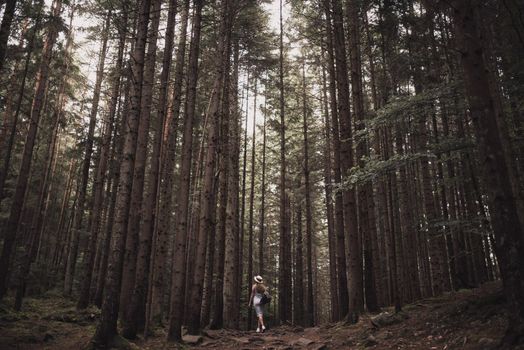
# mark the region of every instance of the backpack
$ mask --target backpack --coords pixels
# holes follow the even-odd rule
[[[269,304],[271,302],[271,298],[272,298],[268,291],[265,291],[262,296],[262,298],[260,302],[260,304],[265,305],[265,304]]]

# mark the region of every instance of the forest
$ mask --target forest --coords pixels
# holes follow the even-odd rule
[[[524,0],[0,0],[0,349],[173,349],[183,348],[256,349],[399,349],[524,349]],[[261,275],[272,300],[263,310],[268,334],[258,334],[257,315],[251,304],[252,287]]]

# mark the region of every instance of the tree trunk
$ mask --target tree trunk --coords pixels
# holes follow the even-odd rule
[[[104,239],[101,243],[101,256],[99,269],[100,273],[97,277],[96,288],[94,296],[94,304],[101,308],[103,301],[103,293],[105,288],[105,284],[113,231],[113,226],[115,218],[116,204],[116,199],[120,178],[120,167],[123,157],[123,151],[125,140],[124,136],[127,125],[127,121],[129,114],[130,105],[129,101],[131,88],[130,70],[125,69],[126,81],[123,87],[124,95],[123,99],[119,95],[117,111],[115,116],[119,116],[120,120],[115,123],[119,126],[115,128],[112,140],[111,155],[109,162],[109,168],[108,183],[105,196],[107,198],[107,202],[105,210],[106,214],[106,219],[104,225]]]
[[[213,224],[214,212],[216,212],[215,203],[215,183],[214,178],[216,162],[216,152],[218,140],[218,129],[220,118],[221,95],[224,82],[224,71],[230,44],[232,21],[232,0],[223,0],[222,5],[222,15],[220,27],[220,40],[217,51],[219,56],[215,72],[215,79],[213,91],[211,95],[208,109],[206,115],[207,123],[206,147],[205,152],[204,173],[201,192],[200,212],[196,240],[196,250],[194,268],[191,286],[192,294],[189,301],[188,330],[189,334],[197,334],[200,330],[201,326],[200,321],[200,314],[202,298],[202,291],[205,269],[205,254],[207,243],[208,235],[213,229]]]
[[[288,217],[286,185],[286,160],[285,107],[284,84],[283,22],[282,17],[282,0],[280,0],[280,35],[279,58],[279,85],[280,93],[279,97],[280,119],[280,170],[279,185],[280,207],[279,209],[280,215],[279,219],[280,223],[280,235],[279,242],[280,246],[279,263],[279,293],[278,297],[279,305],[279,309],[278,313],[280,322],[284,323],[292,321],[292,304],[291,261],[289,261],[291,254],[290,230]]]
[[[0,301],[7,292],[9,268],[14,247],[17,232],[24,202],[25,193],[27,188],[31,167],[33,151],[39,126],[39,121],[43,106],[44,95],[48,80],[52,51],[58,35],[58,26],[56,22],[61,13],[62,1],[56,0],[53,5],[52,10],[52,22],[48,30],[42,51],[41,59],[36,77],[35,90],[31,108],[29,127],[27,134],[15,191],[12,202],[8,219],[3,231],[4,235],[4,241],[0,258]]]
[[[130,56],[131,74],[132,87],[130,93],[130,111],[126,121],[125,139],[120,167],[120,176],[115,206],[115,212],[111,240],[111,248],[105,285],[105,291],[100,320],[92,340],[93,345],[101,347],[108,345],[117,333],[117,322],[119,311],[119,300],[121,288],[123,263],[124,259],[124,250],[126,246],[126,238],[133,180],[133,172],[136,153],[137,135],[139,127],[142,86],[144,71],[144,63],[145,49],[148,30],[150,8],[151,0],[143,0],[137,4],[138,17],[136,41],[134,49]]]
[[[111,143],[111,138],[113,135],[113,126],[119,94],[120,80],[120,76],[122,68],[123,53],[125,42],[125,36],[121,30],[120,32],[118,53],[115,68],[115,77],[112,86],[112,93],[109,110],[108,118],[106,122],[106,127],[102,142],[99,160],[93,186],[93,204],[91,210],[91,223],[89,226],[91,230],[87,250],[84,259],[84,273],[81,286],[80,295],[77,305],[77,309],[85,309],[89,303],[89,298],[94,262],[95,252],[101,220],[101,213],[103,198],[103,191],[108,162]],[[104,29],[103,27],[102,52],[105,52],[109,31],[110,20],[112,15],[111,11],[108,11]],[[100,59],[98,70],[103,73],[105,59]]]
[[[313,274],[312,255],[313,229],[312,220],[311,197],[310,173],[309,162],[308,119],[309,108],[306,93],[305,61],[302,64],[302,81],[303,125],[304,157],[304,166],[305,194],[306,216],[306,259],[307,281],[307,287],[305,321],[305,326],[310,327],[314,325],[315,316],[313,293]]]
[[[61,208],[58,217],[58,223],[56,231],[56,240],[53,251],[53,256],[51,265],[53,268],[56,267],[59,254],[62,249],[63,242],[64,224],[66,220],[67,213],[67,209],[69,206],[69,202],[71,195],[73,184],[73,180],[74,174],[76,170],[76,159],[72,159],[70,162],[65,188],[60,207]]]
[[[245,91],[246,91],[246,110],[243,141],[243,148],[242,187],[241,199],[242,198],[240,213],[239,236],[238,247],[239,245],[238,257],[238,261],[237,292],[237,299],[240,300],[241,296],[244,292],[243,286],[244,266],[244,247],[245,225],[246,190],[246,182],[247,176],[246,172],[247,168],[247,140],[249,108],[249,100],[250,78],[249,66],[247,72]],[[248,284],[247,288],[250,288]]]
[[[336,82],[336,77],[334,51],[333,30],[331,20],[331,0],[324,0],[324,10],[326,17],[327,32],[328,64],[330,101],[330,106],[332,122],[333,148],[333,173],[334,177],[333,179],[335,184],[341,184],[341,159],[339,121]],[[339,190],[335,192],[335,224],[336,246],[338,297],[338,302],[339,308],[337,311],[336,320],[340,319],[348,313],[348,291],[346,267],[344,228],[344,214],[342,192]]]
[[[180,341],[182,336],[181,332],[182,323],[184,319],[184,312],[186,269],[186,245],[188,237],[188,231],[189,227],[188,223],[189,203],[190,181],[192,157],[193,131],[193,123],[195,116],[195,112],[196,90],[198,78],[198,58],[200,51],[200,38],[203,0],[194,0],[193,33],[190,48],[188,71],[187,94],[185,107],[180,169],[179,175],[180,179],[178,192],[177,205],[177,213],[174,226],[175,230],[175,239],[174,244],[170,312],[168,341]],[[177,61],[177,72],[183,60],[183,56],[181,56],[181,61]],[[182,78],[182,74],[178,77]]]
[[[220,159],[220,165],[219,172],[220,176],[219,191],[220,195],[219,202],[220,203],[217,230],[217,252],[215,265],[216,269],[215,287],[213,291],[214,307],[210,324],[210,329],[218,329],[223,327],[223,304],[225,253],[226,227],[227,215],[227,205],[229,193],[228,189],[229,181],[229,155],[232,151],[230,148],[230,108],[230,87],[231,83],[230,74],[230,67],[231,45],[228,45],[225,59],[226,61],[224,75],[224,83],[222,95],[222,107],[220,126],[220,145],[219,149]]]
[[[302,207],[299,201],[295,210],[295,226],[296,234],[294,242],[294,250],[295,254],[294,259],[293,304],[294,304],[293,311],[293,323],[299,325],[304,326],[304,299],[303,270],[304,272],[303,263],[303,246],[302,223]],[[297,187],[298,188],[302,187],[301,186],[300,182]]]
[[[177,9],[177,0],[170,0],[168,14],[163,57],[162,70],[160,77],[159,99],[155,124],[148,185],[145,198],[142,204],[141,214],[142,220],[139,235],[135,284],[130,306],[125,316],[126,320],[123,335],[127,338],[134,339],[139,328],[144,326],[145,318],[145,306],[149,279],[150,265],[150,260],[152,253],[152,243],[156,214],[158,207],[158,195],[160,168],[160,161],[162,150],[162,143],[165,125],[167,124],[166,115],[173,117],[172,113],[168,113],[168,91],[173,49],[175,20]],[[184,9],[184,17],[187,23],[187,11]],[[167,214],[166,221],[171,217]],[[153,66],[155,60],[151,57]],[[183,35],[185,41],[185,27]],[[157,21],[153,26],[157,26]]]
[[[328,237],[329,261],[330,287],[330,321],[334,322],[338,319],[339,301],[337,286],[337,272],[336,249],[336,239],[335,230],[332,185],[332,170],[333,166],[332,162],[331,135],[331,125],[329,117],[329,112],[327,91],[326,82],[326,71],[323,67],[322,72],[322,89],[323,109],[325,128],[324,163],[325,200],[327,221]]]
[[[147,153],[151,112],[151,105],[155,80],[155,73],[158,30],[160,19],[161,0],[151,0],[149,33],[147,39],[147,51],[145,56],[142,89],[140,101],[140,115],[134,164],[131,198],[126,237],[126,244],[124,256],[120,303],[127,306],[121,312],[121,319],[124,337],[131,339],[136,335],[130,328],[130,323],[133,323],[135,319],[132,314],[130,305],[135,283],[140,227],[140,223],[142,216],[141,210],[142,206]],[[147,251],[144,255],[150,254],[147,248],[143,246]]]
[[[64,294],[68,296],[71,295],[74,280],[79,244],[82,229],[89,176],[94,140],[94,135],[99,102],[100,98],[102,81],[104,76],[104,69],[107,50],[108,30],[102,35],[101,47],[93,95],[89,120],[89,124],[81,175],[81,183],[76,212],[75,211],[74,223],[68,257],[67,256],[66,271],[64,285]]]
[[[264,277],[264,246],[265,228],[266,206],[265,202],[266,188],[266,126],[266,119],[268,112],[266,107],[267,105],[267,95],[266,95],[263,113],[264,114],[263,129],[262,159],[262,168],[261,191],[260,218],[259,228],[258,245],[258,264],[259,262],[258,270],[259,270],[258,274]]]
[[[248,267],[246,277],[246,285],[251,286],[254,275],[253,270],[253,242],[254,236],[253,232],[254,226],[254,207],[255,185],[256,140],[256,125],[257,103],[257,78],[255,75],[254,80],[253,124],[252,135],[251,158],[251,171],[250,189],[249,214],[248,228],[249,232],[248,241],[248,252],[247,256],[248,262]],[[248,308],[247,329],[250,330],[253,322],[252,312],[253,308]],[[247,297],[249,301],[251,294],[251,288],[247,288]]]
[[[505,292],[510,312],[510,325],[503,342],[506,346],[524,343],[524,290],[521,282],[524,278],[524,256],[521,252],[524,248],[524,234],[522,230],[523,224],[519,219],[516,205],[509,174],[510,170],[503,153],[503,146],[500,136],[497,121],[501,116],[497,116],[494,106],[494,99],[490,92],[487,69],[483,54],[482,40],[479,36],[478,24],[475,19],[475,14],[480,10],[480,4],[469,1],[454,1],[452,14],[455,22],[455,33],[457,37],[457,43],[461,57],[465,87],[478,145],[486,189],[492,227],[495,233],[496,242],[495,249],[501,272]]]
[[[417,300],[421,297],[417,263],[416,248],[415,244],[416,240],[416,226],[412,219],[413,215],[413,210],[408,191],[408,182],[409,176],[406,167],[401,166],[399,170],[398,193],[401,215],[400,221],[402,222],[401,230],[404,230],[405,239],[407,243],[407,249],[403,252],[406,257],[406,274],[409,282],[409,293],[412,300]],[[406,153],[403,148],[403,138],[404,132],[399,129],[405,124],[403,123],[397,127],[395,133],[396,153],[401,156]]]
[[[42,233],[45,216],[46,199],[49,194],[49,187],[51,180],[54,165],[58,156],[59,144],[57,147],[60,124],[67,98],[65,94],[65,86],[69,71],[70,60],[67,60],[62,69],[62,77],[59,84],[56,104],[53,111],[51,119],[52,123],[51,135],[48,141],[46,154],[43,162],[44,166],[44,177],[41,183],[39,193],[36,212],[32,219],[27,247],[22,257],[19,278],[19,284],[16,293],[14,309],[19,311],[21,309],[22,301],[25,294],[27,279],[30,272],[31,264],[36,260],[43,232]],[[67,34],[65,49],[66,56],[70,56],[73,42],[73,37],[72,28]],[[74,10],[70,12],[69,25],[71,29],[74,16]]]
[[[64,77],[60,83],[57,105],[53,114],[53,124],[51,132],[51,136],[48,141],[46,154],[43,163],[45,168],[43,180],[40,185],[39,193],[36,212],[33,217],[26,249],[21,258],[21,265],[19,275],[19,281],[16,292],[14,309],[20,311],[22,304],[22,300],[25,295],[26,285],[31,266],[36,257],[39,242],[41,235],[41,229],[44,216],[44,212],[45,199],[48,192],[52,167],[56,156],[55,151],[57,143],[60,123],[64,102]],[[66,46],[66,52],[69,52],[71,45],[70,39]],[[63,77],[67,76],[67,63],[66,65]]]
[[[349,171],[354,165],[352,141],[351,119],[349,101],[349,87],[344,32],[344,27],[341,4],[339,0],[332,0],[334,24],[334,41],[336,64],[336,73],[338,92],[338,102],[341,139],[341,172],[343,178],[349,175]],[[343,189],[344,212],[345,224],[346,249],[348,268],[348,289],[349,293],[348,320],[353,323],[357,322],[359,313],[363,310],[362,285],[363,279],[361,254],[358,236],[357,214],[356,210],[355,193],[354,187],[347,189]]]
[[[12,154],[14,144],[23,100],[32,57],[37,35],[40,29],[41,21],[43,13],[43,4],[44,0],[39,0],[37,7],[38,7],[37,17],[36,17],[32,35],[27,44],[26,49],[27,52],[19,91],[17,98],[15,111],[12,117],[8,115],[9,108],[6,108],[4,115],[4,125],[7,126],[7,119],[11,117],[11,126],[9,132],[9,136],[7,140],[1,140],[0,143],[5,149],[0,155],[3,153],[3,157],[0,157],[3,161],[2,167],[0,170],[0,201],[4,200],[4,186],[8,175]],[[12,77],[16,77],[14,73]]]
[[[218,185],[218,176],[214,175],[213,182],[212,202],[214,203],[215,209],[211,213],[211,217],[210,221],[213,223],[211,231],[207,232],[208,237],[206,249],[206,253],[204,277],[203,284],[200,317],[200,324],[203,326],[209,325],[211,306],[211,300],[215,268],[216,256],[216,239],[212,239],[216,236],[216,209]],[[217,153],[218,155],[220,146],[217,140]],[[216,171],[219,171],[218,165]],[[218,123],[216,128],[219,128]],[[217,135],[219,132],[217,129]]]
[[[164,134],[161,152],[159,202],[158,212],[153,234],[152,261],[149,279],[149,288],[146,306],[145,333],[147,337],[150,322],[161,323],[163,312],[162,304],[164,289],[167,284],[165,280],[166,276],[165,268],[168,252],[170,233],[170,226],[172,218],[173,197],[172,193],[175,181],[172,171],[175,165],[180,110],[182,103],[182,89],[184,81],[183,76],[184,71],[187,34],[187,26],[189,14],[189,1],[185,0],[181,15],[180,24],[181,28],[176,57],[172,106],[164,125]],[[181,166],[180,178],[183,182],[185,174]],[[191,83],[195,89],[197,76]],[[178,189],[183,190],[182,184]],[[189,165],[191,162],[191,157],[189,157]],[[185,150],[182,146],[182,154]],[[184,193],[179,191],[180,196]],[[193,74],[190,70],[188,74]],[[184,160],[182,155],[182,165]]]
[[[373,272],[371,241],[372,237],[376,236],[376,232],[371,231],[377,227],[370,222],[374,208],[372,183],[369,181],[360,185],[358,189],[358,211],[359,223],[358,246],[357,259],[362,262],[361,251],[362,241],[364,241],[365,250],[366,286],[366,301],[369,311],[378,311],[376,291]],[[362,75],[361,50],[360,44],[361,36],[361,8],[358,1],[352,0],[348,2],[347,10],[348,22],[352,24],[349,27],[350,63],[351,70],[350,74],[351,80],[352,98],[354,114],[356,121],[356,130],[364,130],[364,125],[365,117]],[[364,160],[361,158],[369,156],[368,140],[364,137],[364,139],[359,141],[356,148],[356,154],[357,162],[360,167],[364,167]],[[358,299],[355,307],[363,310],[362,284],[354,286],[359,288],[356,295]],[[362,275],[357,275],[360,280],[362,280]],[[359,269],[362,269],[361,263],[359,263]]]
[[[2,71],[5,60],[7,48],[8,41],[11,29],[12,22],[14,17],[14,13],[16,8],[17,0],[6,0],[6,6],[4,10],[2,21],[0,25],[0,72]]]
[[[238,81],[239,59],[239,44],[237,40],[234,45],[233,62],[233,73],[231,81],[231,104],[232,110],[231,114],[232,118],[230,126],[230,148],[228,153],[229,159],[228,163],[229,167],[228,200],[226,211],[226,239],[224,270],[223,317],[224,327],[237,329],[239,326],[238,322],[240,310],[239,308],[238,287],[237,287],[240,273],[238,261],[239,249],[239,170],[240,140],[240,126],[241,112],[238,106]]]

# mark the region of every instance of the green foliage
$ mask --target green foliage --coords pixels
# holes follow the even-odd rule
[[[381,160],[375,157],[367,157],[363,158],[365,166],[361,167],[357,166],[350,169],[350,173],[344,180],[340,186],[337,186],[337,190],[340,190],[353,187],[356,185],[368,182],[376,179],[379,177],[387,175],[388,173],[395,172],[399,167],[407,165],[408,163],[416,161],[429,155],[422,153],[412,153],[403,155],[396,154],[388,159],[386,160]]]
[[[375,112],[369,110],[365,123],[366,129],[360,131],[355,135],[357,138],[366,136],[369,132],[369,129],[374,130],[383,127],[389,127],[408,122],[416,122],[429,118],[432,114],[436,113],[436,106],[439,104],[452,105],[455,100],[461,95],[459,88],[461,82],[454,82],[437,86],[430,89],[426,89],[422,92],[414,95],[413,94],[399,95],[390,99],[386,105]],[[458,109],[462,106],[455,106]]]

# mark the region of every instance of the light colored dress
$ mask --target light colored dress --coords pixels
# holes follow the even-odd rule
[[[253,300],[253,306],[255,310],[257,317],[263,316],[264,308],[264,307],[261,303],[261,302],[263,295],[263,294],[256,292],[254,297]]]

